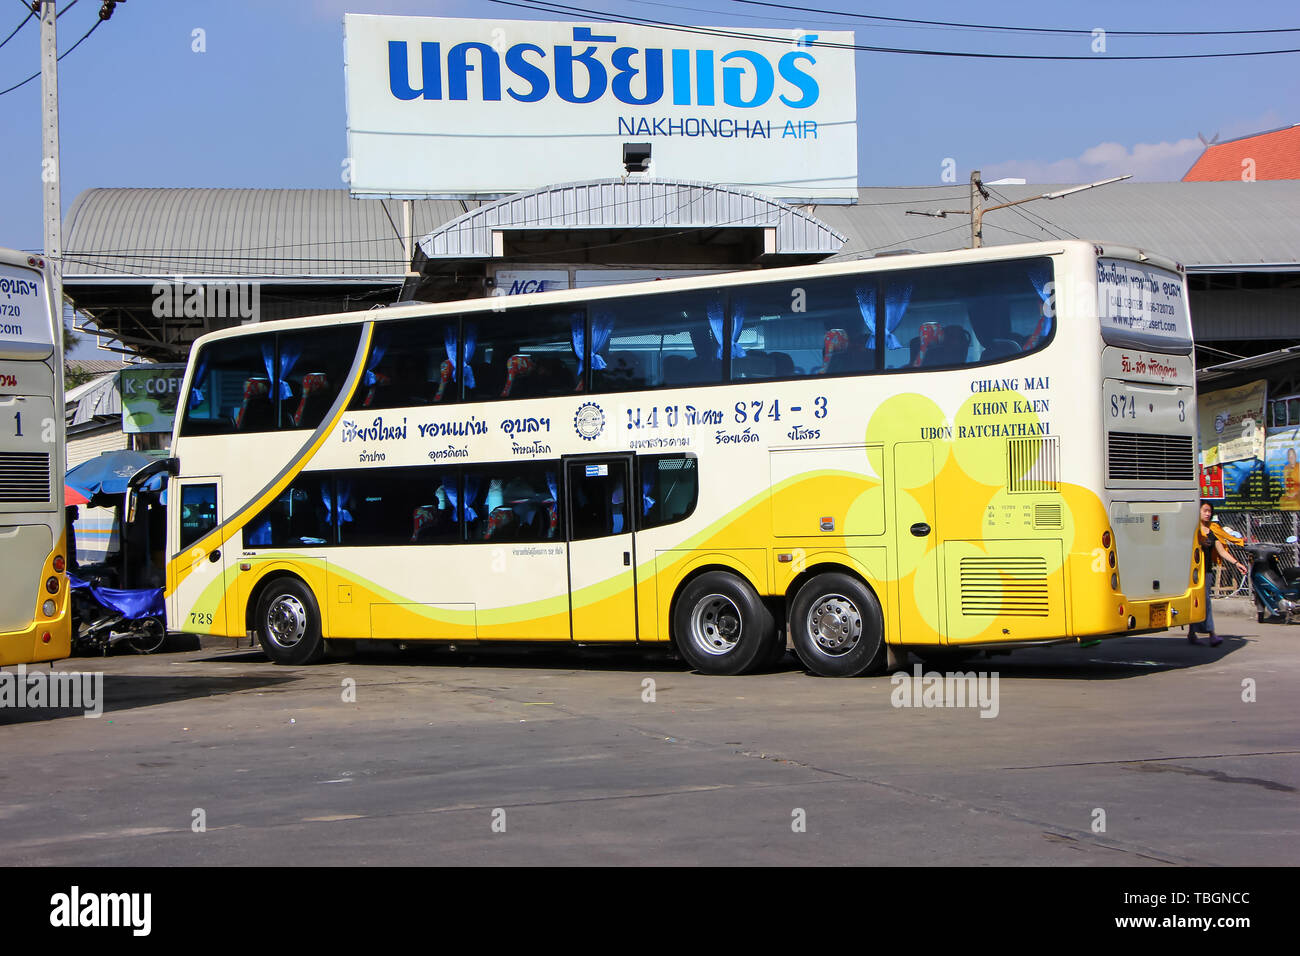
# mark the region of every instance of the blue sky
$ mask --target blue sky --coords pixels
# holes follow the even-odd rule
[[[338,187],[346,148],[342,50],[343,12],[529,18],[528,12],[487,2],[374,0],[126,0],[108,22],[60,64],[64,211],[82,189],[99,186]],[[875,185],[939,183],[945,157],[955,158],[960,180],[977,167],[987,179],[1019,175],[1033,182],[1085,181],[1128,172],[1148,180],[1178,180],[1202,149],[1196,134],[1233,136],[1300,122],[1300,54],[1231,60],[1049,63],[955,59],[860,53],[857,60],[860,182]],[[874,0],[864,6],[845,0],[809,0],[810,5],[905,17],[1088,29],[1212,30],[1300,26],[1300,13],[1293,3],[1121,2],[1102,0],[1072,5],[996,0],[977,5],[941,0]],[[679,22],[777,28],[854,29],[860,44],[1070,55],[1090,54],[1088,38],[1017,37],[943,28],[903,28],[817,14],[797,21],[781,11],[720,0],[571,0],[577,6]],[[0,98],[0,246],[41,247],[39,80]],[[1107,38],[1108,54],[1207,51],[1300,47],[1299,33],[1259,37]],[[0,90],[37,70],[37,24],[32,20],[0,53]],[[59,21],[62,50],[93,24],[100,0],[82,0]],[[0,0],[0,39],[22,18],[19,2]],[[195,29],[205,30],[206,53],[191,51]],[[538,19],[583,19],[539,13]]]

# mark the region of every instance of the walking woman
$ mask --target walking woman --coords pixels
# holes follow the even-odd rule
[[[1202,548],[1204,557],[1202,578],[1204,591],[1205,619],[1203,623],[1191,623],[1188,628],[1188,643],[1199,644],[1196,636],[1199,629],[1209,634],[1210,646],[1216,647],[1223,641],[1215,632],[1211,603],[1210,574],[1211,568],[1223,561],[1236,567],[1243,575],[1247,573],[1247,567],[1229,552],[1221,537],[1223,531],[1214,520],[1214,509],[1212,503],[1203,500],[1200,509],[1200,520],[1197,530],[1197,545]]]

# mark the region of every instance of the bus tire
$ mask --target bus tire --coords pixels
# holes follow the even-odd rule
[[[300,579],[285,577],[275,581],[266,588],[258,602],[255,621],[259,642],[263,650],[274,663],[284,665],[304,665],[320,660],[324,653],[325,645],[322,639],[319,608],[312,592]]]
[[[822,573],[805,583],[796,594],[790,610],[791,637],[798,657],[810,671],[821,676],[834,677],[858,676],[882,665],[886,657],[883,617],[879,602],[871,590],[855,578],[844,573]]]
[[[778,634],[773,615],[748,582],[729,572],[709,571],[692,580],[679,595],[673,615],[673,638],[678,650],[691,666],[702,673],[720,675],[737,675],[764,667],[771,661]]]

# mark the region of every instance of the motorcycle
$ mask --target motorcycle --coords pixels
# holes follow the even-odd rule
[[[160,650],[166,641],[165,606],[162,588],[126,590],[109,587],[114,578],[113,569],[102,566],[88,566],[80,569],[80,573],[67,573],[71,591],[71,612],[74,652],[84,655],[94,653],[107,655],[113,645],[125,641],[137,652],[147,654]]]
[[[1284,623],[1290,623],[1292,617],[1300,608],[1300,568],[1284,568],[1279,561],[1279,555],[1283,553],[1283,546],[1258,543],[1252,543],[1246,547],[1253,555],[1250,577],[1257,611],[1257,621],[1261,623],[1271,618],[1282,618]],[[1287,540],[1287,546],[1294,546],[1297,542],[1296,536],[1290,536]]]

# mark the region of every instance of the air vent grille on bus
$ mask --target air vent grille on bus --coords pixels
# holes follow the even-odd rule
[[[1187,435],[1170,435],[1116,432],[1110,432],[1108,438],[1108,480],[1126,480],[1188,482],[1196,481],[1197,475],[1194,437]]]
[[[1030,493],[1053,492],[1058,491],[1059,459],[1059,440],[1055,437],[1008,440],[1008,470],[1007,489],[1013,493]]]
[[[1039,557],[963,557],[960,561],[960,593],[962,614],[968,616],[1047,616],[1049,612],[1049,600],[1046,559]]]
[[[50,475],[50,457],[48,453],[0,452],[0,503],[48,502],[51,496]]]

